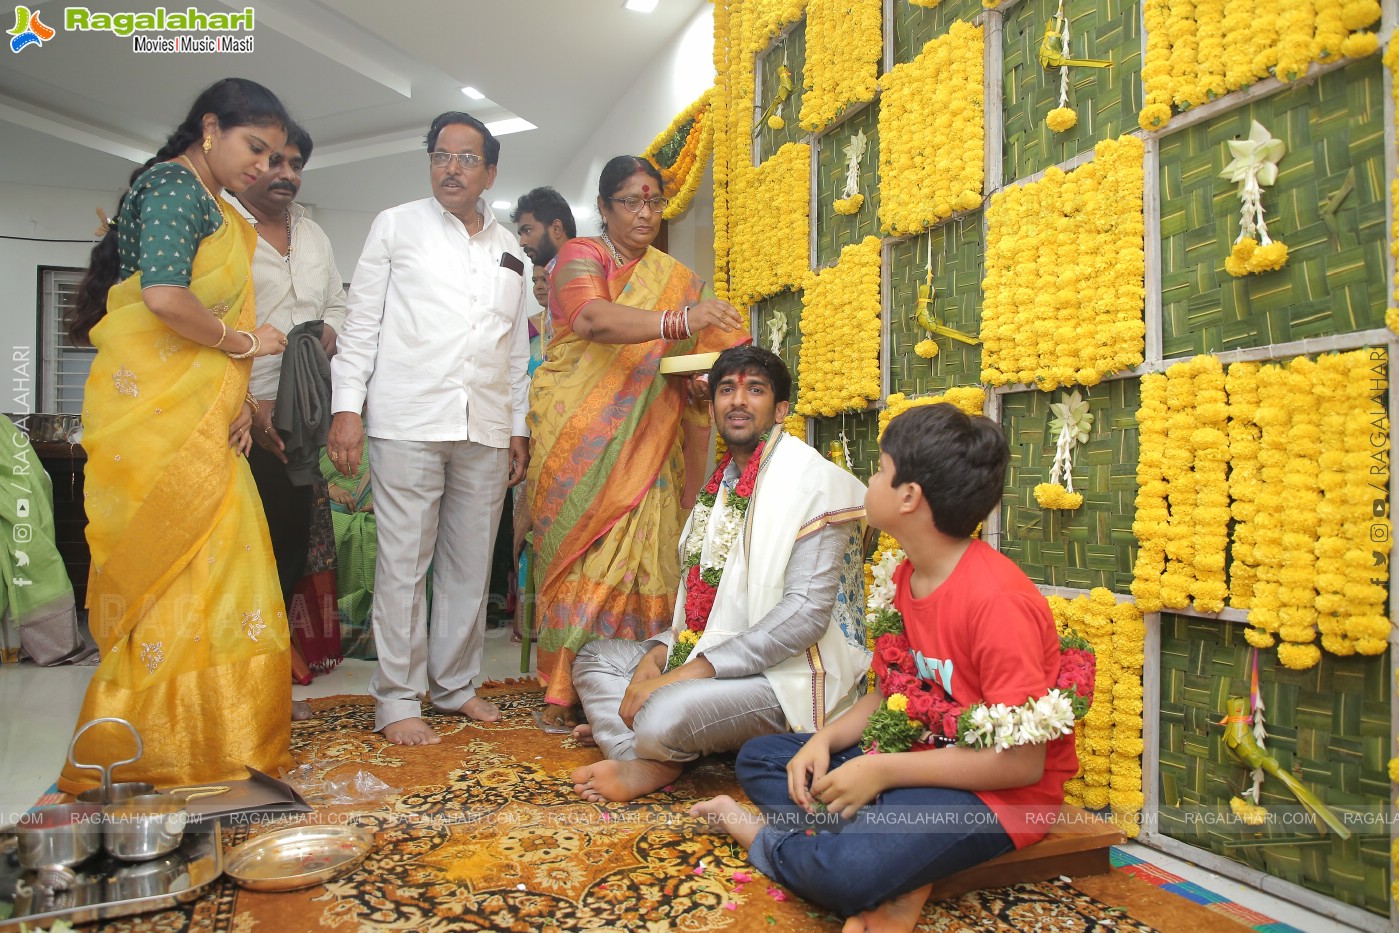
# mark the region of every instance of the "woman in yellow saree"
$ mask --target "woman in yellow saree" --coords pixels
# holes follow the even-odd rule
[[[668,626],[679,581],[678,543],[684,515],[704,478],[703,462],[708,436],[708,410],[687,405],[685,381],[658,374],[662,357],[718,351],[749,340],[737,310],[715,297],[693,272],[653,246],[666,202],[659,171],[646,160],[621,155],[609,161],[600,175],[598,203],[604,226],[600,237],[573,239],[560,250],[551,277],[549,346],[532,382],[530,423],[532,440],[528,490],[534,533],[539,678],[546,684],[545,725],[569,724],[578,701],[570,675],[574,657],[583,645],[599,637],[644,639]]]
[[[288,626],[261,506],[243,455],[249,448],[247,386],[253,356],[281,352],[286,338],[268,325],[257,329],[251,275],[255,231],[215,193],[241,190],[268,168],[268,156],[283,146],[289,118],[272,92],[250,81],[226,78],[206,89],[154,159],[137,171],[80,289],[71,334],[98,349],[83,396],[86,502],[92,565],[88,594],[89,622],[102,658],[84,699],[78,725],[103,717],[121,717],[138,728],[145,753],[117,777],[168,786],[241,778],[247,764],[268,772],[289,766],[290,675]],[[131,757],[133,745],[125,731],[109,725],[88,731],[77,747],[78,761],[106,763]],[[68,765],[58,785],[72,794],[95,785],[94,774]]]

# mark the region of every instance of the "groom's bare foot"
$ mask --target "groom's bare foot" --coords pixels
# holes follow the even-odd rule
[[[414,746],[440,744],[441,738],[421,717],[411,717],[387,725],[381,731],[386,740],[394,744]]]
[[[478,696],[474,696],[454,712],[456,712],[475,721],[493,723],[501,720],[502,714],[498,706]]]
[[[683,771],[682,765],[644,759],[622,761],[606,760],[575,769],[572,775],[575,793],[585,800],[592,802],[626,802],[653,792],[673,782]]]
[[[580,746],[589,747],[596,747],[597,744],[593,736],[592,726],[586,723],[583,723],[576,726],[573,730],[573,735],[576,741]]]
[[[927,885],[882,903],[875,909],[847,918],[841,933],[911,933],[917,926],[923,907],[930,895],[931,885]]]
[[[691,816],[706,819],[710,830],[726,832],[745,849],[749,848],[757,834],[767,824],[762,815],[744,808],[728,795],[719,795],[709,800],[703,801],[695,805],[688,811]]]

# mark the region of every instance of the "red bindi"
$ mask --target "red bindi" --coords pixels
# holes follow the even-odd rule
[[[743,373],[739,373],[736,377],[737,384],[740,386],[744,386],[748,380],[747,374]]]
[[[643,187],[643,194],[649,194],[650,189],[649,186],[644,184]]]

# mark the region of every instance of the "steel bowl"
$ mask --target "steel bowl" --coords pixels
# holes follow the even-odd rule
[[[156,792],[155,786],[149,782],[137,781],[112,783],[106,793],[101,786],[84,791],[77,795],[77,800],[83,803],[100,804],[111,804],[124,802],[138,796],[148,795]]]
[[[289,891],[322,883],[349,872],[359,865],[373,847],[375,837],[372,831],[357,827],[338,825],[303,825],[269,832],[242,844],[227,854],[225,868],[228,875],[245,888],[262,891]]]
[[[188,861],[178,852],[145,861],[123,866],[112,872],[107,878],[107,896],[109,900],[129,900],[174,894],[190,888],[191,884]]]
[[[34,810],[25,815],[17,828],[17,853],[21,867],[33,869],[55,866],[75,866],[101,850],[103,838],[102,807],[87,804],[66,804]]]
[[[168,794],[157,793],[137,796],[120,803],[110,804],[103,808],[103,842],[108,852],[119,859],[134,861],[143,861],[166,855],[180,845],[188,818],[184,802]]]

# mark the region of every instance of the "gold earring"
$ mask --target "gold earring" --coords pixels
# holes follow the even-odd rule
[[[210,152],[212,148],[212,138],[206,136],[204,139],[202,148],[206,154]]]

